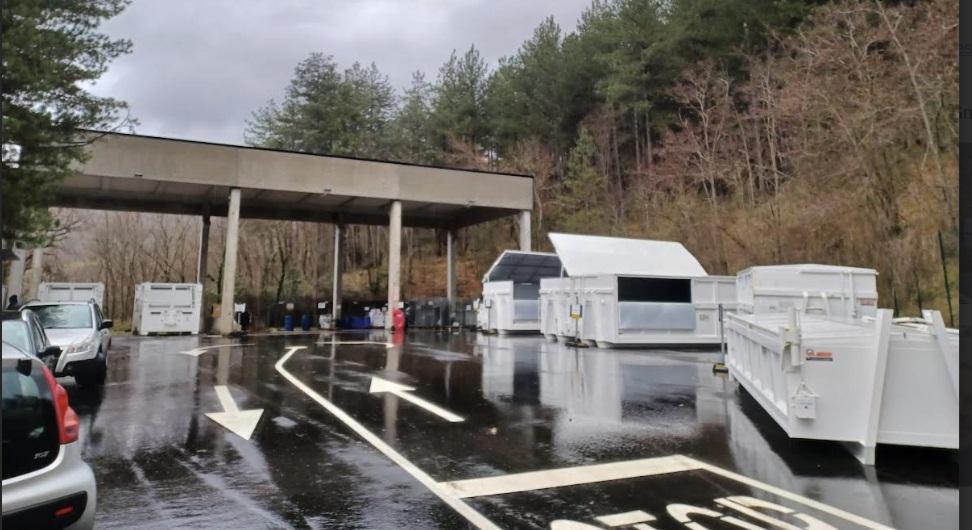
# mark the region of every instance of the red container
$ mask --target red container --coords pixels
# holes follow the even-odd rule
[[[396,330],[404,330],[406,326],[406,321],[405,314],[404,310],[400,308],[395,308],[392,314],[393,322],[393,328]]]

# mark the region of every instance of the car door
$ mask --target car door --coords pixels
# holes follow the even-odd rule
[[[46,351],[51,344],[44,330],[36,316],[32,315],[25,321],[30,331],[31,340],[33,344],[33,349],[37,356],[41,359],[53,370],[59,359],[59,355],[48,358]]]
[[[101,344],[101,351],[107,353],[110,342],[110,336],[111,330],[101,328],[104,321],[104,317],[98,304],[93,304],[93,308],[95,316],[95,325],[98,327]]]

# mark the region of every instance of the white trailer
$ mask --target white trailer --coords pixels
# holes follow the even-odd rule
[[[696,259],[684,246],[676,242],[551,233],[549,237],[562,263],[566,277],[542,283],[541,305],[544,309],[544,335],[573,337],[599,347],[704,344],[719,344],[722,340],[720,317],[721,313],[736,310],[735,277],[709,276]]]
[[[853,318],[866,316],[874,317],[877,309],[877,271],[873,269],[815,264],[797,264],[793,265],[758,266],[747,268],[737,274],[737,293],[740,312],[751,313],[774,312],[786,312],[793,306],[802,312]]]
[[[141,335],[171,333],[181,333],[198,334],[202,299],[202,285],[191,283],[143,283],[136,286],[132,325],[132,333]]]
[[[875,317],[852,319],[802,313],[792,307],[787,313],[729,314],[726,320],[727,365],[731,374],[783,429],[792,438],[843,441],[865,465],[874,465],[876,443],[957,449],[959,441],[959,336],[957,330],[946,328],[938,311],[925,311],[923,319],[892,319],[892,310],[878,309]]]
[[[40,301],[45,302],[51,302],[86,301],[94,300],[99,306],[103,306],[104,302],[104,283],[45,282],[40,284],[39,283],[37,296]]]
[[[507,250],[500,255],[484,276],[482,300],[479,311],[481,312],[477,319],[484,330],[502,333],[515,332],[538,332],[540,328],[540,282],[542,278],[555,277],[561,274],[561,263],[557,256],[551,253],[516,251]]]

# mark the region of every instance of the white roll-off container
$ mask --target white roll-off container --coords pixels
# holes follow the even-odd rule
[[[563,265],[564,277],[541,282],[541,331],[549,338],[556,336],[572,337],[600,347],[648,345],[721,344],[720,312],[734,311],[736,304],[736,277],[709,276],[695,257],[681,244],[677,242],[551,233],[549,237]]]
[[[132,324],[132,333],[141,335],[171,333],[181,333],[198,334],[199,330],[202,299],[202,285],[191,283],[143,283],[136,286]]]
[[[560,276],[561,264],[557,255],[550,253],[506,250],[500,255],[484,276],[482,299],[477,320],[482,329],[501,333],[516,332],[538,332],[540,328],[539,290],[541,278]]]
[[[730,373],[785,431],[792,438],[845,442],[863,463],[873,465],[877,443],[957,449],[959,441],[959,338],[957,330],[946,328],[939,312],[925,310],[923,319],[892,319],[892,310],[878,309],[875,316],[852,319],[800,312],[793,308],[783,313],[729,314],[726,321],[727,363]]]
[[[874,317],[877,310],[878,295],[877,290],[877,271],[873,269],[819,264],[795,264],[789,265],[755,266],[740,271],[736,277],[736,289],[738,301],[738,311],[746,313],[785,312],[795,307],[802,312],[841,317]]]
[[[93,300],[100,306],[104,306],[104,295],[105,287],[103,283],[97,282],[82,283],[78,282],[45,282],[40,284],[39,283],[37,296],[40,301],[45,302],[61,302],[78,301],[85,302]]]

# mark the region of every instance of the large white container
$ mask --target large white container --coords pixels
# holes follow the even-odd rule
[[[189,283],[144,283],[136,286],[134,307],[132,321],[132,333],[147,335],[151,333],[183,333],[198,334],[199,330],[202,299],[202,285]]]
[[[93,299],[99,306],[103,306],[104,300],[104,283],[82,283],[60,282],[44,282],[39,285],[37,296],[40,301],[45,302],[88,301]]]
[[[877,310],[875,318],[850,319],[801,313],[794,308],[786,313],[729,314],[726,327],[727,364],[731,374],[762,406],[790,437],[846,442],[861,461],[869,465],[874,463],[876,443],[957,449],[959,441],[958,361],[959,339],[957,330],[946,329],[938,311],[924,311],[924,319],[893,320],[891,310]]]
[[[873,269],[813,264],[761,266],[747,268],[737,274],[737,293],[740,312],[752,313],[771,312],[786,312],[793,306],[801,312],[855,318],[865,316],[873,317],[876,313],[878,296],[876,282],[877,272]]]
[[[713,344],[721,343],[720,312],[734,311],[736,302],[734,277],[708,276],[695,257],[679,243],[675,242],[550,233],[550,238],[562,262],[567,277],[543,281],[541,286],[542,330],[546,336],[574,337],[601,347],[649,345]]]
[[[550,253],[513,251],[507,250],[502,253],[484,276],[482,300],[477,318],[482,329],[501,333],[516,332],[536,332],[540,330],[540,282],[542,278],[559,276],[561,272],[561,265],[557,255]]]

